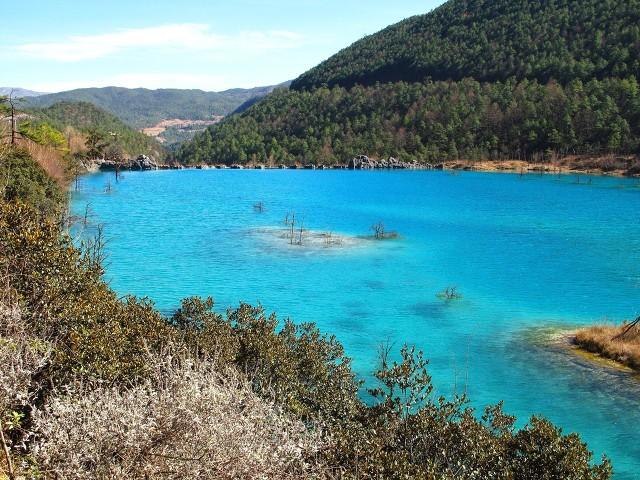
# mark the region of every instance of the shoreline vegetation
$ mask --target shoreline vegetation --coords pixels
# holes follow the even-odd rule
[[[611,360],[622,366],[630,368],[633,372],[640,372],[640,317],[634,321],[625,323],[621,325],[596,325],[580,329],[570,335],[570,343],[581,350]]]

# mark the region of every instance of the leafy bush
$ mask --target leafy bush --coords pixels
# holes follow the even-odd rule
[[[41,213],[50,215],[58,213],[62,210],[66,198],[61,188],[33,159],[26,150],[10,148],[4,148],[1,144],[0,147],[4,151],[0,159],[0,197],[6,201],[20,200],[31,205]]]
[[[67,142],[64,134],[46,122],[39,122],[35,123],[28,121],[30,122],[24,122],[19,125],[19,131],[22,137],[26,138],[41,145],[48,146],[60,149],[64,148]]]
[[[0,267],[9,274],[8,284],[14,297],[20,304],[34,334],[50,340],[54,346],[53,363],[50,374],[57,378],[72,375],[101,378],[109,381],[132,379],[144,374],[146,367],[142,357],[147,350],[156,348],[172,335],[169,326],[149,302],[130,297],[121,302],[101,279],[102,269],[94,264],[94,260],[75,248],[69,237],[60,234],[59,223],[40,215],[31,207],[23,204],[4,204],[0,205]]]
[[[189,344],[198,351],[236,368],[250,378],[254,391],[265,397],[272,399],[294,414],[306,420],[320,418],[327,420],[351,416],[358,404],[357,395],[359,385],[350,367],[350,360],[344,356],[344,349],[333,336],[322,335],[313,324],[296,325],[288,319],[281,326],[275,315],[266,316],[264,309],[243,303],[236,309],[229,310],[225,317],[212,311],[213,299],[190,298],[183,300],[181,309],[173,316],[172,321],[183,333]]]
[[[389,361],[388,351],[383,352],[381,366],[376,375],[382,386],[369,392],[379,401],[372,406],[361,409],[360,415],[329,431],[333,447],[328,453],[327,463],[340,465],[347,476],[351,477],[356,471],[359,478],[387,478],[392,479],[415,478],[476,479],[494,478],[527,480],[532,478],[559,479],[603,480],[611,477],[611,465],[605,458],[600,465],[591,465],[591,454],[576,434],[564,436],[560,430],[546,421],[534,417],[524,429],[514,432],[515,418],[504,414],[500,405],[487,408],[479,420],[464,398],[446,399],[432,397],[432,385],[423,354],[406,346],[401,350],[400,361]]]

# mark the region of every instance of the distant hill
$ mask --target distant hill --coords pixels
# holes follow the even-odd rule
[[[88,102],[59,102],[48,107],[40,109],[32,109],[28,112],[37,119],[48,123],[57,129],[63,132],[70,127],[82,133],[87,133],[91,130],[95,130],[102,134],[120,148],[129,156],[136,156],[143,153],[158,159],[163,159],[165,155],[164,149],[156,140],[141,133],[132,128],[110,113],[103,110]],[[109,135],[116,132],[116,136]]]
[[[278,91],[208,129],[175,152],[177,160],[187,163],[209,162],[216,163],[343,163],[356,154],[424,161],[502,159],[540,160],[572,155],[638,154],[640,148],[640,0],[452,0],[428,14],[410,18],[361,40],[294,80],[289,91]]]
[[[43,93],[21,88],[7,87],[0,87],[0,96],[8,96],[12,94],[16,98],[35,97],[43,95],[46,95],[46,93]]]
[[[263,97],[273,90],[273,85],[248,89],[233,89],[221,92],[207,92],[200,90],[165,89],[153,90],[140,88],[132,89],[117,87],[93,88],[80,89],[39,96],[29,100],[30,105],[36,107],[47,107],[62,101],[81,102],[89,102],[109,112],[136,129],[151,127],[164,120],[173,119],[198,120],[207,120],[214,116],[228,115],[245,102],[252,99]]]
[[[295,90],[315,88],[322,85],[351,87],[355,84],[370,85],[380,82],[439,80],[459,80],[466,77],[489,82],[511,78],[530,79],[546,82],[552,78],[562,83],[577,79],[588,80],[594,78],[640,76],[640,0],[451,0],[429,14],[412,17],[357,42],[301,76],[293,82],[291,88]]]

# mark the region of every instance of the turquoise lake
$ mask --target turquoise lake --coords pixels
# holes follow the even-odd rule
[[[89,203],[94,223],[104,223],[108,244],[107,278],[117,292],[151,297],[162,311],[175,310],[181,298],[192,295],[213,296],[220,311],[241,302],[260,303],[269,311],[298,322],[312,321],[341,340],[360,377],[371,383],[379,344],[390,341],[397,351],[405,343],[416,345],[428,356],[437,394],[467,393],[477,408],[504,400],[506,412],[517,415],[521,425],[533,414],[544,415],[567,431],[579,432],[598,458],[605,452],[612,458],[618,480],[640,477],[640,378],[594,365],[543,338],[549,332],[602,321],[620,321],[640,315],[640,180],[601,177],[407,171],[375,172],[280,170],[187,170],[129,173],[117,185],[112,174],[101,173],[82,178],[80,191],[73,194],[72,209],[81,216]],[[326,247],[320,242],[294,246],[276,233],[291,210],[309,229],[347,237],[341,246]],[[372,234],[370,226],[380,220],[401,237],[379,242],[358,237]],[[464,298],[448,302],[436,296],[448,286],[456,286]],[[254,211],[256,202],[264,202],[264,213]],[[106,183],[112,183],[112,192],[105,193]]]

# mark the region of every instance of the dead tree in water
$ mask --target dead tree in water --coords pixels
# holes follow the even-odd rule
[[[457,287],[455,286],[451,286],[449,287],[448,287],[437,295],[439,297],[444,299],[448,301],[450,300],[454,300],[462,298],[462,295],[457,292]]]
[[[384,223],[380,221],[370,227],[371,229],[374,233],[374,238],[377,239],[383,239],[385,236],[385,228]]]
[[[253,205],[255,211],[259,213],[263,213],[264,211],[264,204],[263,202],[259,202]]]
[[[303,234],[304,228],[303,230],[304,221],[303,219],[300,223],[299,234],[299,238],[297,244],[301,246],[302,246],[303,242]]]
[[[85,210],[83,220],[83,226],[86,228],[88,226],[90,217],[92,216],[91,207],[90,203],[86,203]]]
[[[295,226],[296,222],[295,217],[295,212],[288,212],[285,217],[284,223],[288,228],[288,234],[291,246],[292,245],[294,244],[295,232]]]

